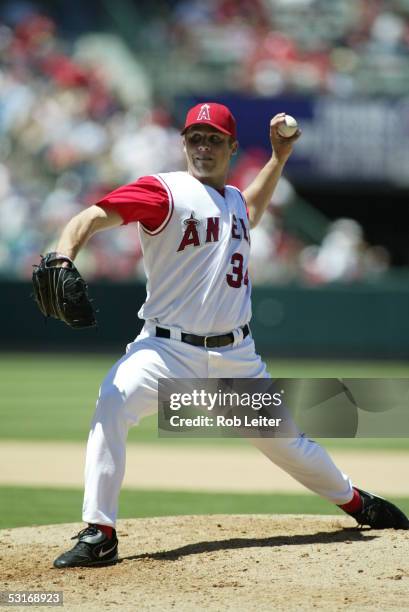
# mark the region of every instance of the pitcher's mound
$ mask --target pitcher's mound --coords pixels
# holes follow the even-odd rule
[[[4,530],[0,532],[0,574],[4,580],[1,591],[63,591],[65,610],[159,611],[178,610],[235,611],[246,610],[268,611],[275,610],[407,610],[407,595],[409,587],[408,544],[409,532],[389,530],[357,530],[354,520],[341,516],[281,515],[213,515],[152,518],[119,521],[118,527],[120,563],[110,567],[57,570],[52,567],[53,559],[75,543],[69,538],[83,528],[83,524],[74,524]]]

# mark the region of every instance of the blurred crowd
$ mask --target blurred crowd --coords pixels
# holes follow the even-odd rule
[[[409,79],[409,0],[206,0],[179,0],[170,2],[169,27],[161,30],[157,28],[152,32],[150,51],[154,53],[158,35],[160,48],[168,47],[168,59],[162,62],[162,82],[169,88],[190,90],[220,88],[265,96],[270,96],[286,92],[326,92],[344,96],[355,94],[407,94]]]
[[[254,284],[283,284],[293,281],[300,281],[311,286],[334,282],[353,282],[361,280],[375,281],[390,268],[391,260],[389,252],[382,246],[368,244],[361,226],[355,219],[341,218],[331,222],[315,213],[308,222],[307,216],[312,210],[309,204],[301,200],[288,180],[282,176],[277,186],[270,206],[258,226],[251,231],[252,244],[249,274]],[[231,177],[231,182],[242,189],[249,184],[265,161],[265,152],[254,150],[244,154],[234,168]],[[307,235],[314,225],[315,239],[314,243]],[[293,214],[288,215],[289,208],[293,210]]]
[[[132,53],[119,37],[108,34],[84,34],[69,42],[59,34],[55,21],[30,7],[12,23],[0,23],[0,276],[28,278],[40,254],[53,249],[63,224],[77,212],[117,186],[145,174],[184,168],[177,122],[166,107],[154,102],[158,98],[141,55]],[[186,62],[208,64],[216,75],[215,62],[230,63],[235,70],[225,86],[268,95],[297,88],[333,91],[352,89],[353,75],[367,53],[380,61],[403,56],[409,40],[407,21],[408,2],[322,2],[311,0],[182,0],[165,3],[170,16],[166,27],[159,28],[154,18],[144,32],[148,38],[156,24],[156,43],[162,39],[173,49],[167,60],[184,55]],[[327,227],[320,247],[292,234],[285,226],[285,212],[298,198],[284,178],[270,210],[253,241],[252,277],[257,282],[282,282],[300,278],[312,283],[357,279],[382,273],[389,265],[387,252],[369,248],[357,223],[348,220],[342,225]],[[140,245],[135,224],[95,236],[78,258],[78,266],[87,279],[104,278],[124,279],[143,274]],[[264,161],[262,152],[243,152],[234,169],[231,182],[243,188]],[[394,5],[394,14],[384,7]]]
[[[171,124],[170,118],[164,110],[152,108],[149,96],[145,93],[136,96],[116,85],[114,74],[101,65],[102,43],[94,50],[95,41],[69,47],[58,37],[55,23],[48,17],[33,14],[25,18],[13,28],[0,26],[0,270],[2,274],[29,277],[32,263],[38,259],[40,253],[52,249],[64,223],[83,207],[94,202],[120,184],[132,181],[142,175],[182,166],[178,132]],[[136,228],[132,226],[95,238],[79,259],[80,268],[91,277],[102,276],[124,278],[135,272],[135,255],[141,255]],[[126,49],[119,45],[115,52],[120,56],[119,63],[133,62]],[[111,53],[115,51],[116,41],[109,40]]]

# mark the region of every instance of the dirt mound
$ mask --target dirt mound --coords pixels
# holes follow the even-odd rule
[[[52,560],[61,552],[74,543],[68,539],[82,528],[83,524],[75,524],[0,530],[0,575],[2,579],[1,590],[63,591],[65,610],[159,611],[178,610],[198,611],[283,610],[407,610],[407,597],[409,586],[409,570],[407,550],[409,532],[395,531],[356,530],[352,519],[340,517],[323,517],[299,515],[212,515],[123,520],[119,522],[120,563],[110,567],[57,570],[52,567]]]

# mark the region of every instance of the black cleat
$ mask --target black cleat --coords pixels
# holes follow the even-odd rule
[[[100,529],[94,525],[90,525],[81,531],[75,536],[71,538],[79,540],[73,548],[59,556],[54,562],[54,567],[61,569],[62,568],[90,566],[113,564],[117,562],[118,558],[118,542],[115,529],[113,529],[112,537],[108,538]]]
[[[353,513],[345,512],[356,520],[359,526],[367,525],[375,529],[386,529],[388,528],[409,530],[409,521],[405,514],[396,506],[390,502],[382,498],[354,487],[360,494],[363,504],[361,511]]]

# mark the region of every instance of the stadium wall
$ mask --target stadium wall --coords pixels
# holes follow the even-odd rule
[[[409,283],[386,281],[375,284],[334,285],[314,288],[294,285],[279,287],[254,287],[252,330],[257,343],[258,351],[266,357],[310,357],[390,359],[409,359]],[[145,287],[141,284],[112,284],[104,282],[92,282],[91,295],[98,309],[99,329],[73,330],[54,320],[45,321],[31,298],[31,283],[12,281],[1,281],[0,286],[2,298],[0,306],[1,319],[0,350],[113,351],[122,353],[126,344],[136,336],[141,326],[136,314],[145,297]]]

